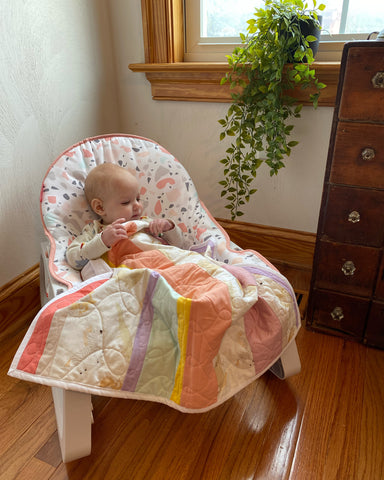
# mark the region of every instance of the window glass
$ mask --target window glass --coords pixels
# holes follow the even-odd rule
[[[251,18],[254,12],[256,7],[262,7],[265,3],[261,0],[242,0],[236,1],[236,6],[235,10],[233,0],[202,0],[200,18],[201,23],[200,28],[201,37],[238,37],[240,32],[245,33],[247,25],[247,20]]]
[[[264,8],[264,0],[185,0],[186,14],[186,61],[209,60],[225,61],[225,55],[231,53],[236,44],[240,43],[239,32],[246,33],[248,19],[252,18],[256,7]],[[323,28],[319,53],[321,60],[338,60],[341,54],[343,43],[348,40],[357,40],[366,39],[369,33],[380,30],[384,28],[384,0],[335,0],[331,2],[324,0],[326,8],[322,13],[322,24]],[[307,1],[310,6],[313,2]],[[322,0],[317,0],[318,4]]]
[[[368,0],[364,1],[358,0],[338,0],[337,2],[333,1],[331,6],[326,8],[324,12],[324,26],[331,34],[344,33],[348,34],[361,33],[369,33],[380,30],[384,28],[384,0]]]

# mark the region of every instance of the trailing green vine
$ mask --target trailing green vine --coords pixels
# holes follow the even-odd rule
[[[321,29],[317,14],[326,8],[322,3],[316,9],[316,0],[313,0],[313,9],[309,10],[308,5],[301,0],[265,0],[265,9],[256,9],[254,17],[248,21],[247,35],[240,34],[242,45],[236,48],[228,58],[228,63],[231,69],[222,80],[222,84],[230,82],[232,101],[225,118],[218,120],[223,129],[220,135],[220,140],[231,136],[232,141],[226,152],[226,156],[220,161],[224,166],[224,179],[219,182],[222,187],[221,195],[227,199],[226,207],[230,210],[232,219],[242,215],[241,208],[257,190],[252,184],[257,174],[257,170],[264,161],[269,166],[271,176],[276,175],[284,165],[283,159],[291,154],[291,149],[299,143],[288,138],[294,128],[288,119],[300,117],[302,105],[295,105],[295,99],[285,92],[299,86],[304,89],[311,87],[314,92],[308,95],[310,100],[316,109],[320,90],[326,86],[316,78],[315,71],[311,66],[314,60],[310,42],[316,41],[316,37],[307,34],[303,31],[308,23],[313,23]]]

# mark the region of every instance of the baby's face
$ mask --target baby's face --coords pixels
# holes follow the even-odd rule
[[[113,191],[109,192],[109,194],[103,201],[104,214],[101,214],[104,224],[109,224],[120,218],[124,218],[126,221],[138,219],[141,217],[143,211],[143,207],[140,200],[139,187],[138,183],[135,177],[134,177],[127,172],[120,176],[114,182]]]

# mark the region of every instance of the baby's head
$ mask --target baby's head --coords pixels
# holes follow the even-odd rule
[[[138,219],[142,215],[143,207],[140,201],[139,186],[136,178],[124,168],[112,163],[104,163],[91,170],[86,179],[84,190],[87,200],[93,211],[100,216],[104,224],[109,224],[120,218],[124,218],[126,221]]]

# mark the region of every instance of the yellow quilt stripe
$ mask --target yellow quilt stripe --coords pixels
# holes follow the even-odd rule
[[[107,264],[110,268],[130,268],[123,264],[117,265],[110,261],[108,255],[108,251],[101,256],[101,257]]]
[[[187,341],[192,300],[184,297],[179,297],[177,301],[178,329],[178,339],[181,351],[180,352],[180,358],[175,378],[174,388],[170,399],[179,405],[182,391],[184,371],[185,365]]]

